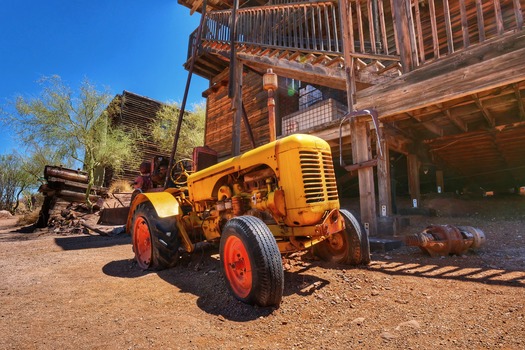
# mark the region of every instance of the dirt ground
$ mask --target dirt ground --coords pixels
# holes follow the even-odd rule
[[[331,265],[314,259],[308,254],[285,257],[285,288],[283,301],[278,309],[253,307],[240,303],[229,294],[220,271],[217,251],[198,251],[185,265],[159,272],[142,271],[135,265],[129,237],[124,234],[101,236],[95,234],[67,235],[51,231],[28,232],[16,226],[15,219],[1,219],[0,227],[0,349],[335,349],[450,349],[525,349],[525,197],[502,198],[488,198],[472,200],[449,198],[428,198],[422,204],[435,208],[438,216],[410,216],[410,226],[400,233],[417,233],[430,224],[470,225],[482,229],[487,237],[486,246],[461,256],[428,257],[415,247],[404,247],[390,252],[373,252],[370,266],[359,268]]]

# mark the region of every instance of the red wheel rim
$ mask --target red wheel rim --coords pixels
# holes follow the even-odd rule
[[[238,237],[231,236],[227,238],[224,247],[224,252],[223,261],[225,273],[227,278],[234,293],[241,298],[246,298],[249,294],[252,288],[252,271],[249,256],[243,243]]]
[[[342,254],[346,251],[347,247],[347,243],[343,237],[343,233],[339,232],[334,234],[330,237],[328,238],[328,242],[330,249],[334,255]]]
[[[138,217],[135,221],[133,229],[133,243],[135,250],[135,254],[138,264],[141,268],[145,269],[149,268],[151,260],[152,251],[151,242],[151,237],[148,224],[146,220],[142,217]]]

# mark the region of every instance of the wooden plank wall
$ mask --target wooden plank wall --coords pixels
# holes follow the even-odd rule
[[[231,154],[232,138],[232,127],[233,113],[231,109],[231,101],[228,95],[228,84],[223,84],[213,91],[208,95],[205,143],[207,146],[218,152],[219,159],[223,159],[228,158]],[[262,88],[262,76],[250,70],[243,71],[243,101],[255,139],[256,147],[269,142],[269,134],[266,92]],[[241,125],[241,153],[245,152],[251,149],[249,137],[244,124]]]
[[[109,104],[114,106],[109,113],[114,122],[121,125],[128,130],[135,127],[142,131],[144,139],[139,146],[140,157],[146,161],[151,161],[154,156],[162,156],[169,157],[169,154],[163,154],[152,140],[150,131],[151,125],[155,119],[157,113],[163,105],[161,102],[142,96],[126,91],[119,95],[115,96],[114,100]],[[114,179],[119,179],[132,180],[139,175],[138,166],[136,167],[125,167],[123,173],[118,176],[113,176]]]

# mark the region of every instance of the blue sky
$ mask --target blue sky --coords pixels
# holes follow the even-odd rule
[[[172,101],[182,102],[188,72],[182,66],[186,60],[189,34],[199,26],[200,14],[196,13],[191,16],[188,8],[178,5],[176,0],[2,0],[0,14],[0,105],[4,106],[18,94],[28,97],[37,96],[41,89],[37,82],[42,76],[60,75],[63,81],[74,89],[86,78],[102,90],[106,87],[115,95],[125,90],[164,102]],[[202,101],[201,93],[208,87],[208,81],[194,75],[191,83],[187,109],[191,109],[192,104]],[[0,127],[0,154],[9,153],[13,148],[20,149],[17,141],[9,128]]]

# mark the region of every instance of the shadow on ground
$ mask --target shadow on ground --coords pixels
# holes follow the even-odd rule
[[[432,258],[415,254],[408,254],[406,255],[398,255],[387,260],[377,260],[372,262],[368,268],[369,270],[397,276],[412,276],[426,278],[452,280],[456,281],[480,283],[486,285],[499,285],[513,287],[525,287],[525,271],[517,269],[506,269],[488,265],[483,262],[482,258],[474,254],[466,255],[463,257],[455,257],[451,256],[440,258]]]
[[[148,274],[155,273],[162,279],[179,289],[181,293],[190,293],[198,297],[197,304],[202,310],[210,314],[221,316],[229,320],[240,322],[248,321],[267,316],[274,311],[274,307],[260,307],[248,305],[235,299],[227,288],[221,269],[217,249],[208,248],[197,252],[192,255],[181,260],[180,264],[173,268],[160,271],[142,271],[132,259],[113,261],[103,266],[103,272],[107,275],[122,278],[137,278]],[[308,267],[296,272],[285,272],[284,297],[295,294],[302,295],[309,295],[329,284],[327,280],[308,273]]]
[[[64,250],[75,250],[88,249],[109,247],[118,245],[131,244],[131,239],[129,235],[125,234],[121,234],[113,236],[104,236],[94,235],[90,236],[82,235],[77,236],[57,237],[55,239],[55,243]]]

